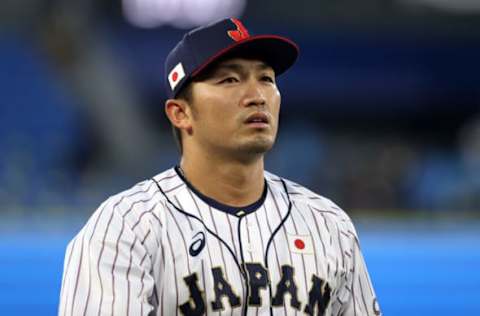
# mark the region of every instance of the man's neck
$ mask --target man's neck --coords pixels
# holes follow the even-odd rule
[[[248,205],[253,203],[260,199],[264,189],[264,167],[263,156],[248,163],[235,161],[231,161],[226,162],[219,159],[212,159],[212,157],[201,157],[197,156],[193,159],[187,155],[181,159],[180,167],[183,171],[186,178],[195,188],[203,194],[221,203],[232,206],[239,207]]]

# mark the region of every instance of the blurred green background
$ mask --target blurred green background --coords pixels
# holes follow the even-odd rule
[[[5,315],[49,315],[56,314],[65,246],[104,199],[177,163],[178,156],[163,109],[164,100],[163,59],[186,29],[226,16],[240,16],[251,33],[278,33],[294,39],[302,50],[297,64],[278,80],[282,95],[281,127],[276,145],[267,158],[266,169],[301,183],[336,202],[349,213],[357,225],[368,265],[384,315],[480,315],[480,76],[480,2],[473,0],[328,0],[263,0],[130,0],[116,1],[4,0],[0,5],[0,248],[0,314]]]

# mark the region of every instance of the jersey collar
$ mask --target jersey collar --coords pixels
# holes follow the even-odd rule
[[[235,216],[240,217],[244,216],[255,211],[264,204],[268,190],[268,184],[266,180],[264,180],[264,187],[263,192],[260,198],[255,202],[246,206],[239,207],[227,205],[220,202],[203,194],[199,191],[187,180],[179,166],[175,166],[174,170],[175,170],[178,175],[187,186],[196,196],[202,200],[208,205],[214,208],[227,213]]]

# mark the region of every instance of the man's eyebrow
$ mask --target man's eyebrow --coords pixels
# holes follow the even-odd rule
[[[236,63],[226,63],[218,65],[215,72],[225,70],[237,71],[239,72],[245,69],[245,67],[240,64]],[[268,65],[262,62],[260,62],[254,66],[258,69],[261,70],[267,70],[272,68]]]
[[[273,70],[273,68],[269,65],[265,63],[261,62],[263,63],[259,63],[257,66],[257,68],[259,68],[261,70]]]

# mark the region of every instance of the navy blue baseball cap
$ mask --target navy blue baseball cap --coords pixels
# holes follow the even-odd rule
[[[254,56],[260,59],[273,68],[277,76],[283,73],[295,63],[299,52],[297,44],[287,38],[276,35],[252,35],[238,19],[231,18],[218,21],[211,24],[194,29],[184,35],[182,39],[172,50],[167,57],[165,63],[165,79],[168,98],[175,98],[186,84],[211,64],[223,57],[231,55],[240,56],[244,53],[248,56]]]

